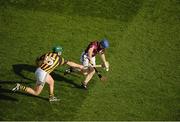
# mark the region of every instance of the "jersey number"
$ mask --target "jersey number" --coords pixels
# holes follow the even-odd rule
[[[55,60],[56,59],[52,57],[48,57],[48,55],[45,59],[45,63],[48,65],[53,65],[53,64]]]

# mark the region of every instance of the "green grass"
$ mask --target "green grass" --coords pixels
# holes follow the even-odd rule
[[[180,59],[179,55],[180,23],[180,0],[62,0],[64,1],[56,0],[0,0],[0,61],[1,59],[0,68],[0,120],[82,120],[166,120],[180,120],[180,90],[179,63]],[[62,45],[64,49],[63,55],[65,59],[74,61],[79,63],[79,58],[82,51],[91,40],[106,38],[110,40],[110,47],[107,51],[107,59],[110,63],[110,71],[106,72],[100,69],[101,72],[109,78],[105,83],[99,81],[98,77],[95,75],[89,85],[89,91],[77,88],[85,77],[76,75],[63,76],[63,72],[67,66],[58,68],[53,74],[55,81],[55,93],[57,97],[61,98],[60,102],[51,104],[47,101],[48,95],[48,86],[46,85],[39,97],[36,97],[22,93],[12,93],[11,88],[24,77],[26,80],[22,84],[33,87],[35,82],[34,73],[35,68],[34,63],[35,58],[41,54],[50,51],[54,45]],[[17,74],[22,68],[21,76]]]

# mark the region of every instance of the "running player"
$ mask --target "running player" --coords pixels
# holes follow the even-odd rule
[[[38,67],[35,72],[36,80],[36,84],[34,88],[35,89],[33,89],[29,87],[24,86],[18,83],[17,85],[16,83],[16,87],[13,88],[12,91],[16,91],[18,90],[23,91],[30,94],[37,96],[40,94],[43,88],[45,83],[47,83],[49,86],[49,101],[60,101],[54,95],[54,81],[51,75],[49,74],[57,67],[66,64],[72,67],[78,68],[81,69],[83,68],[83,66],[70,61],[65,61],[63,57],[61,55],[63,48],[59,46],[53,48],[53,52],[50,52],[43,55],[36,59],[36,63]]]
[[[94,68],[92,68],[96,66],[96,58],[97,54],[99,54],[101,58],[103,64],[102,65],[106,70],[107,72],[109,69],[109,64],[106,60],[105,55],[105,49],[109,47],[109,41],[106,39],[102,39],[104,40],[98,41],[97,40],[90,42],[90,43],[85,50],[81,55],[81,57],[80,61],[82,62],[83,66],[87,68],[89,71],[87,76],[83,82],[82,81],[82,86],[86,89],[87,89],[87,85],[89,81],[90,81],[93,76],[95,72]],[[70,69],[67,69],[65,74],[69,73],[75,69],[72,68],[68,68]]]

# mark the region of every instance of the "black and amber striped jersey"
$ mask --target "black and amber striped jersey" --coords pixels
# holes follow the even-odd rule
[[[60,56],[56,53],[52,52],[48,52],[50,53],[47,53],[43,55],[36,59],[36,63],[38,66],[39,67],[43,70],[47,72],[47,73],[51,73],[57,66],[62,65],[65,63],[64,58]]]

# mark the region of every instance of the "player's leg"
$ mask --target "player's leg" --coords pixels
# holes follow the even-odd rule
[[[16,86],[17,87],[15,87],[11,90],[14,91],[14,92],[20,90],[20,91],[24,91],[25,92],[36,96],[40,94],[42,90],[45,83],[46,75],[47,73],[41,69],[39,68],[38,68],[35,73],[36,78],[37,82],[36,80],[36,84],[34,88],[35,89],[33,89],[29,87],[27,87],[18,83]]]
[[[82,82],[82,86],[85,88],[87,88],[87,85],[92,78],[95,73],[95,71],[91,64],[89,63],[89,59],[86,57],[85,57],[82,63],[83,63],[84,66],[87,67],[87,72],[82,73],[87,76],[86,77],[84,81]],[[92,57],[92,61],[93,65],[96,65],[96,61],[95,63],[96,58],[94,57]]]
[[[54,95],[54,81],[52,77],[50,77],[52,76],[48,74],[46,78],[46,82],[48,83],[49,87],[49,95]]]
[[[41,92],[43,88],[44,85],[38,84],[36,84],[34,88],[35,89],[29,88],[31,87],[26,87],[26,92],[33,95],[38,96]]]
[[[47,74],[46,81],[49,86],[49,101],[58,101],[61,99],[57,99],[54,95],[54,80],[50,74]]]
[[[81,54],[80,61],[81,62],[83,66],[88,66],[88,60],[86,54],[84,52]],[[80,72],[81,70],[81,69],[70,66],[70,67],[65,70],[64,75],[69,74],[72,72]]]
[[[31,94],[36,96],[40,94],[43,88],[43,86],[42,85],[38,85],[36,84],[34,89],[33,89],[29,87],[27,87],[18,83],[17,82],[16,87],[15,87],[11,90],[15,92],[16,91],[23,91],[23,92]]]
[[[39,95],[43,89],[43,87],[44,87],[47,75],[47,72],[46,72],[40,68],[38,68],[35,73],[36,79],[36,84],[34,88],[34,89],[27,88],[29,89],[27,89],[28,93],[34,94],[35,95]]]
[[[88,71],[85,79],[82,83],[82,86],[87,89],[87,85],[92,78],[95,72],[94,68],[92,67],[88,67]]]

